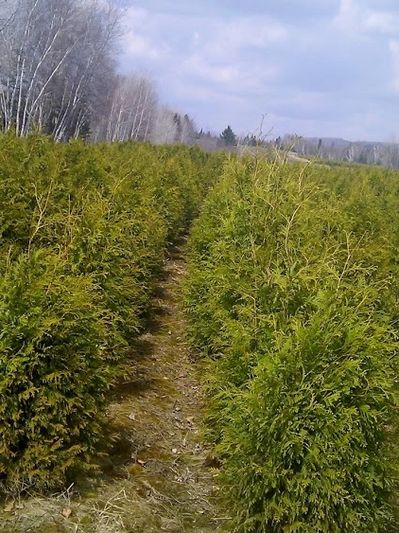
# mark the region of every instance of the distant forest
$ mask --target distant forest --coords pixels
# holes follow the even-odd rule
[[[47,133],[57,141],[65,141],[78,137],[96,141],[146,140],[156,142],[178,142],[191,143],[196,135],[192,118],[160,104],[153,82],[137,72],[122,76],[117,69],[118,40],[121,34],[121,18],[124,14],[111,3],[98,0],[0,0],[0,124],[4,131],[14,128],[18,136],[24,137],[33,130]]]
[[[296,152],[299,156],[315,157],[326,160],[335,161],[343,161],[362,164],[373,165],[379,165],[394,168],[399,168],[399,143],[393,142],[373,142],[361,141],[353,142],[338,138],[308,138],[295,135],[287,135],[282,138],[278,138],[273,142],[279,147]]]
[[[24,137],[33,131],[46,133],[59,143],[79,137],[92,142],[139,141],[148,141],[159,144],[174,143],[197,144],[208,150],[214,150],[224,146],[235,146],[238,142],[230,127],[226,128],[227,137],[199,130],[190,116],[169,107],[160,102],[154,82],[147,77],[136,72],[121,74],[118,69],[117,59],[122,31],[123,11],[113,3],[101,0],[0,0],[0,127],[2,131],[14,130],[19,137]]]
[[[293,151],[302,156],[314,156],[326,159],[380,165],[399,168],[399,143],[348,142],[341,139],[304,138],[296,135],[288,135],[271,140],[260,139],[253,135],[238,136],[229,125],[220,135],[198,129],[190,116],[167,106],[159,100],[154,81],[136,72],[121,74],[118,69],[117,60],[123,13],[114,3],[101,0],[0,0],[0,129],[4,131],[15,130],[17,136],[24,137],[34,130],[46,133],[61,143],[78,137],[93,142],[108,142],[134,140],[158,143],[173,143],[196,144],[209,151],[225,148],[235,151],[237,146],[261,146]]]

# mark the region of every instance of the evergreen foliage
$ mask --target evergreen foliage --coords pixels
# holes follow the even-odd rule
[[[207,419],[208,435],[223,463],[223,477],[237,532],[299,532],[382,531],[395,526],[395,492],[397,488],[397,436],[398,268],[397,263],[398,241],[399,179],[395,172],[362,168],[327,170],[321,166],[306,167],[249,160],[232,160],[226,167],[221,181],[210,194],[201,215],[194,226],[190,243],[190,269],[186,290],[186,305],[192,343],[206,358],[209,407]]]
[[[2,330],[0,340],[0,474],[7,477],[7,482],[18,481],[39,485],[46,481],[63,479],[67,469],[75,464],[78,457],[87,463],[96,443],[100,429],[98,411],[104,404],[104,393],[110,380],[109,367],[106,363],[107,333],[106,320],[90,277],[78,277],[65,274],[65,266],[60,259],[44,250],[36,250],[28,255],[22,254],[8,267],[0,283],[0,321]]]
[[[226,146],[236,146],[237,144],[237,138],[230,125],[223,130],[223,131],[220,136],[221,140],[223,141]]]
[[[161,269],[166,244],[180,235],[194,215],[221,163],[222,155],[210,156],[196,149],[181,146],[159,147],[143,144],[86,145],[80,141],[61,146],[40,135],[17,140],[12,134],[0,136],[0,467],[0,476],[5,487],[15,483],[48,487],[62,483],[67,472],[77,465],[91,468],[94,450],[101,433],[101,425],[107,390],[121,370],[128,343],[140,330],[155,278]]]

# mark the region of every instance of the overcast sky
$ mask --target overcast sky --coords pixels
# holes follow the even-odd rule
[[[124,0],[127,7],[125,22],[126,32],[121,48],[121,67],[123,71],[142,71],[155,81],[162,101],[193,116],[198,126],[218,132],[229,123],[238,133],[255,131],[265,114],[265,129],[273,128],[273,136],[288,132],[309,136],[338,136],[353,140],[399,140],[399,0],[128,0]]]

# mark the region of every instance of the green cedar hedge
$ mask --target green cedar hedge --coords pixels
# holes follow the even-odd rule
[[[76,466],[91,468],[96,445],[101,435],[101,425],[107,391],[121,371],[129,343],[141,328],[155,279],[162,266],[166,245],[184,232],[199,206],[222,161],[222,156],[212,156],[184,146],[157,147],[146,144],[121,143],[89,146],[80,141],[61,146],[40,135],[18,140],[12,135],[2,135],[0,139],[0,477],[6,489],[12,484],[49,487],[63,482],[64,476]]]
[[[91,277],[78,277],[65,274],[65,266],[59,258],[44,250],[36,250],[30,254],[21,254],[7,269],[0,282],[0,399],[0,474],[9,482],[41,485],[45,480],[62,480],[67,469],[76,463],[78,457],[86,463],[93,452],[100,431],[98,411],[104,404],[104,393],[110,380],[109,369],[106,363],[107,334],[106,317],[99,304]]]
[[[398,242],[399,174],[375,169],[329,169],[316,165],[309,167],[246,160],[229,162],[220,183],[213,189],[193,230],[190,243],[190,266],[186,289],[186,305],[192,345],[205,357],[209,407],[207,418],[208,436],[223,464],[222,477],[237,532],[299,532],[384,531],[395,524],[395,500],[398,459],[397,435],[398,269],[397,262]]]

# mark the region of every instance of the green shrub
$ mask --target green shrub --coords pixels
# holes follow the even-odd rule
[[[6,271],[0,282],[0,473],[9,482],[23,481],[29,484],[54,484],[62,480],[67,469],[88,458],[92,454],[100,432],[99,410],[104,406],[104,395],[110,383],[109,369],[105,363],[107,342],[106,316],[97,302],[91,277],[64,275],[65,265],[56,257],[43,250],[37,250],[29,256],[22,254]]]
[[[49,486],[63,482],[64,475],[77,465],[90,467],[100,433],[107,389],[123,370],[128,345],[141,329],[156,279],[163,265],[165,250],[171,240],[177,239],[187,228],[214,177],[211,173],[221,167],[221,159],[183,146],[157,147],[146,144],[122,143],[111,145],[87,145],[78,141],[63,146],[39,135],[17,140],[12,134],[0,136],[0,383],[0,472],[4,485],[20,482]]]
[[[220,450],[222,454],[227,450],[226,477],[237,514],[236,518],[242,531],[283,531],[314,532],[337,531],[381,531],[392,522],[391,494],[396,487],[394,480],[397,473],[391,461],[397,461],[392,449],[394,438],[392,431],[396,425],[394,383],[397,369],[393,366],[391,358],[397,347],[387,327],[376,320],[347,305],[336,295],[320,300],[314,314],[309,321],[294,320],[290,332],[277,332],[269,352],[256,365],[248,390],[241,391],[229,413],[231,420],[226,426]]]
[[[193,346],[206,356],[209,411],[207,417],[208,435],[222,461],[226,493],[237,531],[262,532],[383,531],[394,519],[394,498],[398,462],[394,443],[397,432],[397,324],[398,312],[397,229],[398,195],[397,175],[359,169],[327,171],[321,167],[305,167],[247,160],[229,162],[220,183],[211,191],[190,238],[189,274],[186,289],[186,308],[190,323],[189,334]]]

